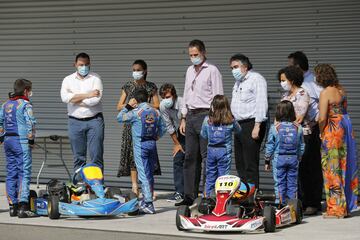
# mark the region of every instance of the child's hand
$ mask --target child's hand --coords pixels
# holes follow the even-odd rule
[[[265,164],[265,171],[270,171],[271,169],[271,168],[270,164]]]

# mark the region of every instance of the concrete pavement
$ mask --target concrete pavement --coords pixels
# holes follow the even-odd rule
[[[132,217],[126,216],[120,216],[112,218],[98,218],[88,219],[73,217],[62,217],[58,220],[51,220],[46,217],[29,219],[9,218],[8,207],[5,196],[4,183],[0,183],[0,239],[38,239],[42,236],[44,237],[40,239],[50,239],[46,236],[51,236],[51,239],[69,239],[69,235],[74,239],[85,234],[87,240],[94,239],[119,239],[125,237],[128,239],[143,239],[145,235],[147,239],[192,239],[196,238],[215,239],[237,239],[248,240],[264,239],[275,240],[290,239],[288,240],[309,239],[325,240],[340,239],[345,240],[360,239],[360,211],[356,211],[351,218],[343,219],[323,219],[320,215],[318,216],[305,218],[302,224],[279,229],[274,233],[265,233],[261,231],[249,233],[213,233],[191,232],[182,232],[178,231],[175,225],[175,216],[176,208],[164,199],[169,193],[163,192],[158,193],[159,199],[154,203],[158,213],[154,215],[145,215]]]

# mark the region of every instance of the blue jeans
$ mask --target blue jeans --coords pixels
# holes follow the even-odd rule
[[[180,151],[178,152],[177,152],[173,159],[173,171],[174,181],[175,191],[183,195],[184,193],[184,181],[183,166],[185,157],[185,153],[184,153]],[[177,135],[178,139],[184,150],[185,152],[185,137],[179,133],[179,131],[178,130]]]
[[[103,154],[104,146],[103,148],[104,136],[104,120],[102,114],[98,114],[96,117],[90,120],[82,120],[71,118],[70,117],[68,123],[69,137],[73,154],[74,164],[74,171],[86,164],[87,149],[89,150],[90,158],[92,163],[98,166],[103,170]]]

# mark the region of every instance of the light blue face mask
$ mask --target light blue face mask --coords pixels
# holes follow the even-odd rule
[[[78,73],[82,76],[84,77],[89,74],[90,70],[90,66],[84,65],[83,66],[79,66],[78,69]]]
[[[90,66],[86,65],[82,65],[84,66],[79,66],[77,69],[78,73],[82,76],[84,77],[88,75],[90,70]]]
[[[235,68],[233,69],[232,70],[232,74],[236,81],[241,81],[243,79],[244,75],[240,70],[240,68]]]
[[[162,105],[166,108],[171,108],[173,105],[173,99],[171,98],[165,98],[167,99],[163,99],[161,102],[161,106]]]
[[[193,62],[193,65],[198,65],[202,63],[202,60],[200,56],[196,56],[198,57],[192,57],[191,60],[192,64]]]
[[[144,75],[143,76],[143,71],[133,71],[132,75],[134,80],[140,80]]]

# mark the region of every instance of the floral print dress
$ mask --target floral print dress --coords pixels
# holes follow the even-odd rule
[[[324,184],[327,206],[327,210],[326,214],[329,216],[344,217],[357,207],[358,184],[357,169],[357,159],[355,139],[350,118],[347,112],[347,101],[345,95],[339,104],[330,104],[328,110],[328,118],[327,123],[322,134],[322,167],[324,180]]]

